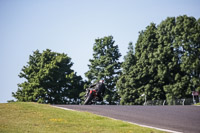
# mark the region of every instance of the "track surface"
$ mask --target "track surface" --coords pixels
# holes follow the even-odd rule
[[[53,105],[58,107],[62,107],[75,110],[82,111],[92,112],[92,113],[109,117],[126,121],[144,125],[151,126],[159,128],[167,129],[180,132],[189,133],[200,133],[200,107],[196,106],[128,106],[106,105]]]

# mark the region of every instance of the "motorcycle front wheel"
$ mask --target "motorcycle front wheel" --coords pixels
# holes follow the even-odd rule
[[[93,97],[92,98],[92,94],[89,94],[89,95],[86,99],[84,103],[84,105],[89,105],[89,104]]]

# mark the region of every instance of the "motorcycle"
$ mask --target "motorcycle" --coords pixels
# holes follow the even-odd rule
[[[84,104],[84,105],[88,105],[95,104],[97,100],[98,102],[99,99],[97,95],[97,91],[94,89],[90,89],[88,90],[87,90],[86,94],[85,98],[86,97]]]

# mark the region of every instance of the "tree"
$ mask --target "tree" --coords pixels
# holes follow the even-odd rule
[[[121,66],[122,68],[122,73],[127,74],[129,73],[130,69],[130,67],[136,63],[135,54],[134,56],[135,52],[134,54],[134,48],[132,42],[130,42],[128,47],[128,51],[126,56],[124,56],[124,61]]]
[[[117,46],[114,45],[115,41],[114,41],[112,36],[107,36],[109,37],[100,38],[95,40],[95,43],[93,47],[93,59],[90,59],[89,71],[85,73],[85,75],[88,79],[88,83],[100,81],[98,80],[103,79],[104,79],[106,84],[106,88],[105,97],[104,97],[109,104],[113,104],[119,99],[116,88],[116,83],[118,79],[118,76],[120,72],[120,65],[119,58],[121,55],[119,52],[118,46],[116,45]]]
[[[167,99],[169,105],[174,99],[191,98],[191,91],[200,91],[200,23],[200,19],[197,20],[193,17],[184,16],[174,17],[169,17],[163,21],[157,26],[153,23],[146,27],[146,29],[140,33],[135,49],[135,61],[130,68],[128,73],[123,73],[119,80],[121,89],[125,88],[123,94],[127,94],[126,99],[122,104],[141,104],[144,102],[144,98],[140,96],[144,93],[147,97],[147,100],[161,100]]]
[[[137,63],[135,69],[136,79],[139,81],[138,86],[138,92],[140,96],[138,99],[138,103],[140,103],[145,100],[144,99],[141,95],[144,94],[146,95],[147,99],[156,100],[164,99],[165,98],[165,94],[163,89],[162,86],[162,82],[158,80],[160,80],[160,78],[158,76],[158,68],[160,63],[157,57],[157,50],[159,46],[158,40],[157,37],[157,28],[155,24],[153,23],[152,23],[148,26],[147,26],[145,31],[141,33],[141,41],[138,41],[136,44],[136,55]]]
[[[130,77],[129,75],[129,71],[130,73],[131,71],[130,67],[136,64],[135,54],[134,51],[133,44],[131,43],[129,43],[127,55],[125,56],[124,57],[124,61],[121,66],[122,70],[122,72],[120,76],[118,82],[117,80],[117,85],[118,93],[121,98],[120,99],[120,104],[124,105],[125,104],[135,104],[134,101],[135,98],[138,97],[137,94],[137,92],[133,84],[131,85],[133,86],[127,85],[126,81],[130,81],[129,80],[134,77]]]
[[[71,68],[73,64],[70,57],[63,53],[62,54],[54,52],[50,51],[52,50],[47,49],[41,53],[37,50],[33,52],[33,55],[30,55],[29,58],[28,64],[22,68],[22,70],[19,75],[20,78],[23,78],[27,79],[23,82],[24,83],[18,84],[18,88],[17,92],[13,93],[13,97],[14,97],[19,101],[30,101],[44,103],[59,104],[74,103],[78,103],[80,98],[79,97],[79,93],[84,90],[83,89],[83,82],[81,77],[76,75],[76,74]]]
[[[176,18],[167,18],[160,26],[160,31],[168,32],[169,33],[168,38],[168,40],[171,40],[168,47],[171,47],[171,51],[173,52],[173,57],[171,63],[169,61],[168,65],[170,68],[174,66],[176,66],[174,70],[170,72],[171,74],[171,78],[170,83],[165,85],[164,88],[167,94],[166,95],[168,100],[178,99],[191,97],[191,91],[199,91],[200,89],[200,35],[200,27],[199,20],[197,20],[193,17],[187,17],[185,14],[184,16],[180,16]],[[166,26],[171,27],[171,29],[167,28],[166,27]],[[165,35],[167,34],[163,35],[161,36],[167,36]]]
[[[156,36],[157,29],[155,24],[153,23],[148,26],[147,27],[145,31],[140,32],[138,40],[136,44],[134,59],[136,61],[129,66],[129,70],[128,73],[124,73],[125,80],[124,81],[125,89],[126,87],[124,94],[128,96],[123,96],[122,99],[123,101],[123,97],[126,99],[123,104],[141,104],[144,102],[144,98],[140,96],[144,94],[145,94],[148,99],[162,99],[165,95],[163,89],[159,86],[162,86],[158,82],[157,72],[158,62],[155,58],[155,54],[157,47],[158,49],[158,44]]]

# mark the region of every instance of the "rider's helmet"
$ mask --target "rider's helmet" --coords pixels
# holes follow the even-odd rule
[[[98,82],[103,83],[104,83],[104,80],[101,80]]]

